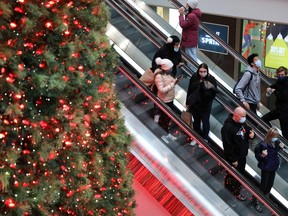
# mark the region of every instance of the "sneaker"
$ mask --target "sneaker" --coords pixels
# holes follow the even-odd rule
[[[197,142],[194,140],[193,140],[188,144],[191,145],[192,147],[196,146]]]
[[[169,141],[166,135],[165,137],[164,135],[160,138],[163,140],[165,141],[163,142],[169,143]]]
[[[159,123],[159,121],[160,115],[155,115],[154,118],[154,122]]]
[[[167,138],[173,141],[177,140],[177,137],[176,137],[169,133],[167,136]]]
[[[263,213],[263,210],[261,204],[257,199],[255,202],[255,205],[254,206],[257,211],[261,213],[262,211]]]
[[[199,144],[198,143],[198,148],[202,149],[203,147]]]
[[[236,200],[237,199],[241,201],[245,201],[247,198],[242,194],[238,194],[240,195],[236,196]]]

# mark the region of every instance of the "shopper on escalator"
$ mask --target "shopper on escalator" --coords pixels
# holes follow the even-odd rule
[[[277,169],[279,168],[280,162],[278,154],[279,151],[284,148],[284,144],[280,142],[278,138],[279,136],[279,132],[277,128],[272,127],[268,131],[263,141],[260,145],[260,149],[259,154],[255,155],[258,160],[258,166],[261,170],[261,178],[260,189],[263,193],[263,194],[267,196],[270,192],[272,187],[273,187],[275,177]],[[263,210],[262,209],[261,205],[258,200],[254,198],[255,200],[255,207],[257,211],[261,212]]]
[[[186,105],[189,112],[191,112],[194,120],[193,125],[194,130],[208,143],[208,136],[210,129],[210,118],[212,106],[212,103],[216,95],[217,91],[217,84],[216,79],[209,73],[208,64],[203,63],[198,66],[197,72],[193,74],[190,80],[188,89],[187,94]],[[191,146],[195,146],[197,141],[193,140],[190,143]],[[202,130],[201,127],[201,122],[202,124]],[[199,145],[200,149],[202,147]]]
[[[267,91],[266,96],[270,97],[272,93],[276,96],[276,100],[275,104],[276,108],[263,116],[262,118],[267,124],[271,126],[270,121],[277,119],[279,119],[280,125],[282,131],[282,135],[288,140],[288,79],[287,74],[288,72],[286,67],[280,66],[276,71],[277,80],[274,84],[267,88]]]
[[[258,54],[251,54],[247,59],[249,66],[247,67],[245,72],[238,83],[236,84],[235,89],[235,93],[236,95],[246,108],[249,109],[256,114],[256,111],[260,109],[261,90],[261,86],[260,73],[262,65],[261,61],[258,56]]]
[[[155,60],[159,57],[163,59],[168,59],[172,61],[173,65],[172,75],[174,78],[177,74],[177,68],[182,66],[184,64],[183,62],[181,53],[180,48],[180,38],[174,35],[170,35],[172,36],[168,37],[166,42],[154,55],[152,62],[152,71],[154,71],[157,69],[158,65],[157,65]]]
[[[182,7],[178,9],[179,15],[179,24],[182,29],[182,33],[181,46],[185,49],[185,53],[189,56],[196,62],[197,62],[197,56],[196,54],[198,43],[199,19],[200,18],[202,14],[201,9],[197,8],[198,4],[198,0],[188,0],[186,4],[186,8]],[[189,63],[188,65],[190,67],[191,67]]]
[[[246,159],[247,154],[248,156],[249,143],[249,139],[254,139],[255,135],[252,129],[245,123],[246,119],[246,111],[241,107],[237,107],[234,111],[233,116],[231,113],[225,121],[221,131],[224,150],[224,158],[243,175],[245,173]],[[229,190],[235,195],[238,200],[243,201],[247,199],[241,192],[241,183],[234,178],[229,172],[225,178],[225,187]]]

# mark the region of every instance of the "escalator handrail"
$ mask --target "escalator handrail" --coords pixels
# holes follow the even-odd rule
[[[247,114],[257,125],[261,126],[264,130],[265,132],[268,131],[269,127],[261,118],[250,110],[247,110],[234,94],[233,94],[220,83],[217,80],[218,88],[218,89],[230,98],[236,106],[241,106],[245,109],[246,109]],[[150,32],[146,31],[140,23],[139,23],[134,19],[130,17],[132,13],[129,13],[125,10],[122,9],[116,2],[117,1],[108,1],[106,0],[107,3],[114,8],[114,9],[131,22],[131,24],[145,35],[152,43],[158,47],[161,47],[161,44],[155,40],[155,37],[151,36],[150,37]],[[159,38],[161,38],[166,41],[166,36],[162,33],[153,25],[148,21],[146,23],[146,20],[142,18],[141,21],[149,26],[149,30],[151,27],[153,31]],[[260,139],[264,139],[265,133],[260,131],[257,127],[254,127],[254,130],[257,135]],[[133,14],[139,17],[140,16],[136,10],[129,4],[127,5],[125,4],[125,6],[129,7],[129,12],[133,11]],[[284,151],[285,152],[280,152],[279,154],[284,160],[288,161],[288,154]],[[282,143],[287,143],[287,141],[282,137],[280,137],[280,141],[284,142]],[[193,73],[191,71],[186,73],[188,73],[190,77]],[[187,56],[186,52],[182,52],[182,55]],[[225,102],[225,106],[228,106],[229,102]],[[124,4],[125,2],[126,1],[124,1],[120,3]],[[221,99],[221,101],[225,101],[225,99]],[[192,59],[188,57],[189,61],[190,60]],[[195,64],[195,62],[189,62]],[[218,95],[219,98],[222,95]]]
[[[280,215],[284,215],[279,210],[276,205],[261,193],[258,188],[251,183],[245,178],[234,168],[225,160],[212,149],[207,143],[178,116],[169,108],[157,97],[136,77],[134,73],[130,72],[128,68],[122,64],[122,65],[117,66],[118,70],[123,74],[136,86],[154,103],[174,121],[181,129],[191,137],[196,140],[197,143],[201,143],[202,146],[209,155],[215,160],[226,170],[231,174],[249,191],[260,201],[273,213]]]

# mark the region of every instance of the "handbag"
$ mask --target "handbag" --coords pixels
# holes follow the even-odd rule
[[[151,87],[154,82],[154,74],[152,70],[150,69],[152,68],[148,68],[140,78],[140,79],[147,87]]]
[[[193,128],[192,114],[190,112],[186,111],[182,111],[181,116],[181,120],[182,118],[184,122],[192,128]]]

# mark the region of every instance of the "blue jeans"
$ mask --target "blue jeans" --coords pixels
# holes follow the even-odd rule
[[[197,48],[195,47],[188,47],[186,48],[185,46],[185,53],[189,56],[196,62],[197,62],[197,57],[196,52]],[[191,64],[186,65],[191,69],[193,70],[193,68]]]

